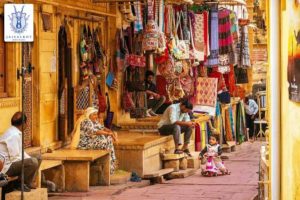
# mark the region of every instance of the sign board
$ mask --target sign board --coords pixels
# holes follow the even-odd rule
[[[34,13],[33,4],[5,4],[4,9],[4,41],[7,42],[33,42],[34,38],[34,33],[33,29],[34,25],[33,23]]]

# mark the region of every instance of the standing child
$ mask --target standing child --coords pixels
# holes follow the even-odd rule
[[[205,155],[207,156],[206,166],[202,173],[204,175],[208,175],[210,174],[217,175],[218,170],[222,172],[222,174],[230,174],[229,170],[225,167],[220,157],[221,153],[222,155],[222,150],[220,144],[218,143],[219,141],[219,135],[217,134],[212,134],[209,139],[209,144],[207,144],[205,148],[200,152],[199,157],[199,158],[203,160]]]

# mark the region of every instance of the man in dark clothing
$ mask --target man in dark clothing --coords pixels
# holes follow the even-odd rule
[[[164,103],[166,101],[166,97],[161,95],[157,93],[157,89],[156,86],[153,81],[154,81],[154,73],[151,71],[147,71],[146,74],[146,80],[145,80],[147,99],[148,113],[147,111],[148,116],[155,116],[157,115],[156,112]]]

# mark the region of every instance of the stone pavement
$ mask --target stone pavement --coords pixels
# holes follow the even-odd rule
[[[200,169],[196,175],[182,179],[175,179],[167,181],[163,184],[159,184],[143,187],[135,187],[133,183],[131,188],[124,188],[124,186],[99,187],[95,187],[88,193],[79,194],[77,193],[65,193],[65,196],[58,196],[50,197],[49,200],[106,200],[129,200],[133,199],[144,200],[252,200],[257,194],[259,162],[260,142],[253,143],[245,143],[237,147],[237,151],[230,154],[228,154],[230,160],[225,160],[225,164],[232,173],[228,176],[210,177],[204,177],[200,175]]]

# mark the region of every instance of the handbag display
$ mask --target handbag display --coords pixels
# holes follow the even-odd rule
[[[181,99],[183,96],[184,98],[184,92],[183,90],[179,79],[174,79],[172,84],[167,85],[167,91],[169,98],[170,101],[173,101]]]

